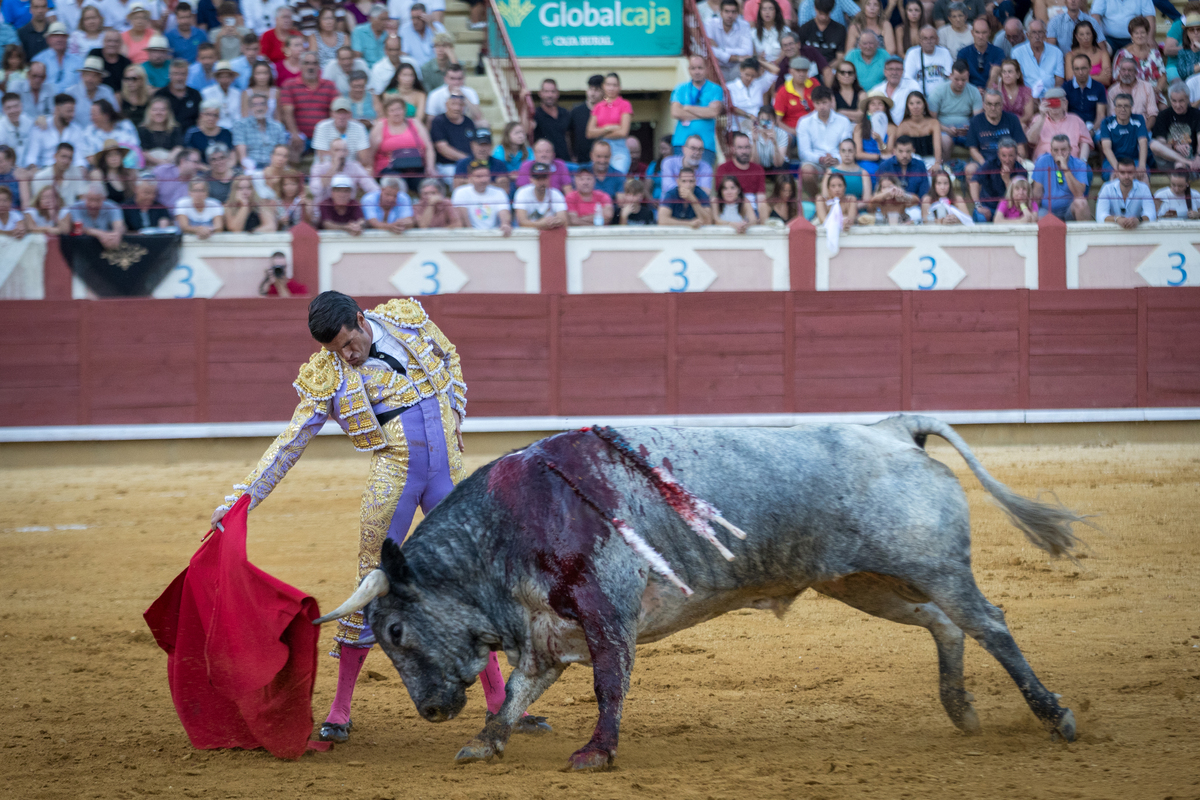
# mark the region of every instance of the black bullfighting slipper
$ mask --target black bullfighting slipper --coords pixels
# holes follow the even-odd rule
[[[349,721],[345,724],[332,723],[327,721],[323,723],[320,729],[318,739],[321,741],[328,741],[340,744],[348,742],[349,737],[349,732],[352,727],[352,721]]]
[[[512,733],[538,735],[552,732],[552,728],[549,724],[546,717],[542,716],[525,715],[513,726]],[[491,712],[487,712],[486,717],[486,721],[493,719],[495,715]]]

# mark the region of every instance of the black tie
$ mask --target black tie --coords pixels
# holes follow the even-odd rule
[[[369,357],[378,359],[383,361],[392,369],[402,375],[407,374],[404,366],[394,357],[378,350],[374,343],[370,346]]]

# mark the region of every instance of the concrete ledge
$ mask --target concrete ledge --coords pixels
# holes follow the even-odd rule
[[[596,425],[624,426],[735,427],[788,427],[802,424],[847,423],[870,424],[899,412],[850,413],[556,417],[510,417],[468,418],[463,425],[465,434],[554,432]],[[0,428],[0,443],[81,442],[246,438],[275,437],[286,425],[287,421],[267,422],[19,427]],[[1200,421],[1200,407],[1164,408],[1004,410],[911,412],[936,417],[952,425],[1006,425],[1064,423],[1120,423],[1186,421]],[[334,422],[327,422],[319,436],[339,435],[342,431]]]

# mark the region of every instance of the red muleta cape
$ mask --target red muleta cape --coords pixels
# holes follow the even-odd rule
[[[158,644],[168,655],[168,681],[176,710],[193,746],[199,749],[263,747],[279,758],[296,759],[304,753],[313,725],[311,703],[316,673],[319,628],[311,623],[319,616],[317,601],[248,563],[246,551],[248,496],[241,498],[221,520],[225,531],[213,530],[186,567],[143,615]]]

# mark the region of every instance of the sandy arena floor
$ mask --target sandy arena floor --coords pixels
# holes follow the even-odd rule
[[[0,627],[5,675],[0,721],[0,795],[12,798],[268,797],[357,798],[839,798],[1200,798],[1200,539],[1200,451],[1192,445],[1120,445],[1109,447],[978,448],[994,475],[1025,494],[1051,488],[1074,508],[1102,512],[1107,534],[1087,533],[1093,552],[1081,565],[1049,561],[1005,521],[951,450],[934,450],[963,478],[974,512],[975,574],[987,596],[1004,607],[1017,640],[1039,676],[1077,715],[1081,740],[1071,745],[1050,742],[1000,666],[971,641],[967,646],[967,680],[985,729],[979,738],[959,735],[940,708],[934,646],[927,632],[878,620],[807,592],[782,623],[765,611],[741,611],[638,650],[616,770],[600,774],[563,774],[564,759],[589,737],[596,713],[589,669],[572,667],[534,708],[556,726],[551,736],[513,738],[503,763],[455,767],[451,757],[480,726],[485,706],[478,685],[463,716],[440,726],[419,720],[400,681],[378,650],[373,651],[357,695],[352,743],[291,763],[260,752],[194,751],[176,719],[167,688],[165,655],[152,642],[140,615],[198,548],[211,508],[249,465],[230,461],[158,466],[0,469]],[[251,516],[250,558],[260,567],[314,594],[325,609],[343,600],[350,587],[364,457],[302,461],[278,492]],[[314,703],[321,720],[334,692],[335,661],[323,658]]]

